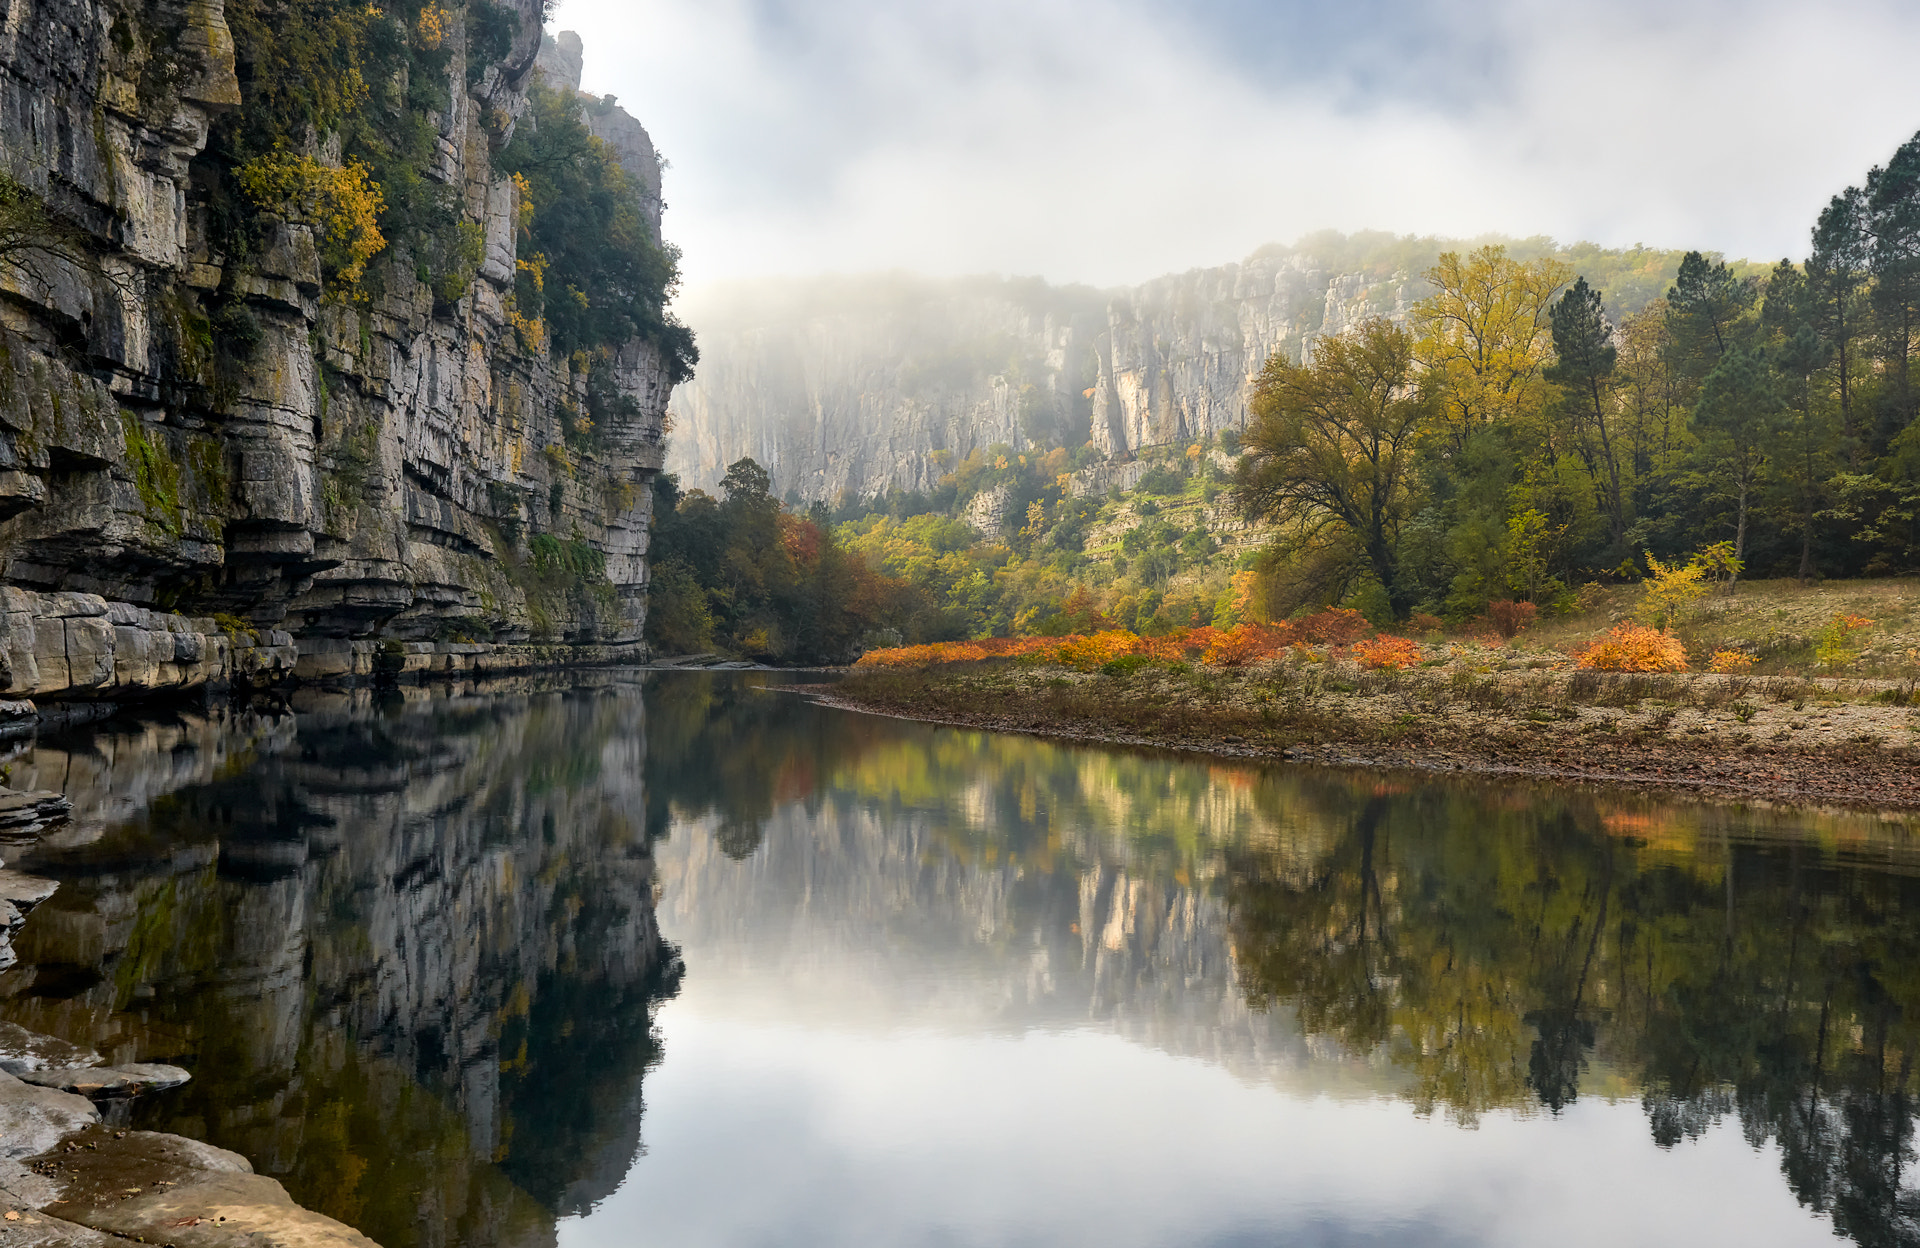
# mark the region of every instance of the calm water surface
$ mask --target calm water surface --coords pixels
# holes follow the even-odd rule
[[[583,687],[314,697],[287,713],[182,714],[40,745],[14,763],[14,781],[68,790],[80,817],[17,864],[66,882],[21,934],[21,965],[0,975],[0,1017],[134,1058],[188,1065],[195,1082],[136,1106],[137,1125],[180,1131],[244,1152],[301,1198],[394,1247],[451,1245],[1323,1245],[1920,1245],[1912,1064],[1920,1034],[1920,827],[1862,816],[1750,812],[1527,787],[1314,772],[1066,746],[836,712],[752,688],[767,678],[611,672]]]

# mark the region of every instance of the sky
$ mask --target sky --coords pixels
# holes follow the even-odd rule
[[[1109,286],[1238,259],[1260,246],[1325,228],[1468,236],[1490,232],[1709,250],[1757,260],[1800,255],[1820,206],[1920,129],[1920,6],[1883,0],[1321,0],[561,0],[553,25],[583,34],[586,90],[617,95],[666,155],[667,235],[680,246],[689,289],[728,279],[904,269],[938,276],[998,272]]]

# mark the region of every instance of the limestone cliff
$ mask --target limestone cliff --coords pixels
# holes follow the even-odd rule
[[[598,361],[553,350],[514,301],[525,272],[522,186],[496,163],[527,116],[542,38],[539,2],[318,7],[300,19],[242,0],[0,0],[0,188],[33,230],[15,247],[0,230],[0,583],[36,591],[74,591],[165,614],[215,616],[308,639],[388,638],[421,643],[638,643],[646,605],[649,481],[662,464],[662,420],[677,363],[644,336],[604,352],[616,400],[591,392]],[[221,145],[256,108],[255,92],[286,88],[285,48],[268,40],[273,21],[366,22],[362,35],[432,49],[359,87],[421,133],[422,160],[388,169],[387,244],[352,290],[332,280],[327,222],[308,212],[257,212],[235,199],[234,156]],[[658,243],[660,167],[641,125],[605,101],[586,111],[623,161]],[[338,135],[290,126],[285,147],[324,171],[343,166]],[[453,260],[430,256],[425,229],[405,233],[402,212],[440,211]],[[569,435],[589,407],[601,414],[588,441]],[[554,85],[578,91],[578,39],[571,77]],[[328,84],[304,79],[294,86],[319,96]]]
[[[1000,442],[1022,450],[1036,442],[1076,446],[1090,439],[1110,459],[1128,460],[1142,447],[1183,441],[1243,426],[1250,382],[1275,352],[1298,359],[1316,336],[1338,332],[1373,314],[1401,317],[1427,289],[1418,267],[1366,264],[1305,248],[1267,248],[1246,261],[1155,280],[1136,288],[1100,292],[1027,280],[838,280],[737,290],[706,299],[694,319],[703,336],[703,370],[674,400],[667,466],[691,486],[711,487],[732,460],[750,454],[771,470],[776,490],[818,500],[931,486],[951,458]]]
[[[844,490],[865,498],[892,489],[925,489],[943,475],[945,464],[996,443],[1078,447],[1090,441],[1107,462],[1082,472],[1081,481],[1113,484],[1142,448],[1183,443],[1244,426],[1253,379],[1276,353],[1299,362],[1319,337],[1346,332],[1372,316],[1401,320],[1432,290],[1425,276],[1441,253],[1500,242],[1324,232],[1290,247],[1266,246],[1239,263],[1193,270],[1114,290],[1051,286],[1041,280],[870,278],[744,284],[700,293],[691,317],[703,336],[702,372],[674,398],[667,466],[690,486],[711,488],[731,461],[749,454],[771,470],[778,492],[834,502]],[[1616,322],[1666,291],[1682,253],[1642,247],[1619,250],[1533,238],[1501,242],[1516,259],[1555,257],[1605,292],[1608,315]]]

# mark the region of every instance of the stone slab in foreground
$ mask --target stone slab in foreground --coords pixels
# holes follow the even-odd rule
[[[277,1181],[254,1173],[244,1157],[181,1137],[95,1126],[68,1137],[59,1147],[29,1162],[30,1167],[56,1183],[60,1196],[45,1207],[44,1214],[65,1222],[129,1239],[184,1248],[378,1248],[370,1239],[339,1222],[296,1205]]]

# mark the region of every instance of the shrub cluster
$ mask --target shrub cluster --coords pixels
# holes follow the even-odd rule
[[[1675,672],[1687,670],[1688,664],[1684,644],[1673,633],[1634,623],[1625,623],[1616,627],[1574,655],[1578,668],[1592,670],[1636,672]]]
[[[1096,671],[1118,660],[1137,657],[1156,662],[1195,662],[1218,667],[1240,666],[1273,658],[1292,649],[1308,649],[1311,643],[1353,646],[1354,655],[1366,666],[1398,668],[1417,663],[1421,656],[1417,643],[1402,638],[1381,636],[1370,641],[1360,640],[1368,627],[1356,611],[1332,610],[1294,622],[1271,625],[1245,623],[1226,629],[1203,626],[1175,630],[1163,636],[1145,636],[1121,628],[1057,637],[996,638],[869,650],[859,661],[860,667],[911,668],[995,658],[1039,657],[1084,671]]]

